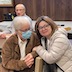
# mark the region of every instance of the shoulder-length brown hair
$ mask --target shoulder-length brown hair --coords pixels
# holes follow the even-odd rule
[[[39,32],[38,27],[40,22],[43,21],[47,22],[47,23],[51,26],[52,30],[51,36],[55,31],[55,30],[59,28],[57,26],[52,19],[47,16],[42,16],[38,18],[35,25],[35,30],[40,40],[42,36],[41,35]]]

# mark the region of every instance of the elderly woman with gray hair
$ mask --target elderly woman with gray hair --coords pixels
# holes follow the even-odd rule
[[[0,69],[1,71],[0,72],[2,71],[3,72],[11,72],[9,71],[18,72],[33,72],[34,70],[34,60],[37,55],[35,51],[32,51],[32,50],[34,47],[39,45],[40,43],[39,44],[39,39],[38,39],[36,34],[33,32],[32,33],[31,26],[30,22],[27,17],[22,16],[18,16],[14,18],[13,23],[15,30],[15,34],[14,34],[6,40],[6,41],[3,46],[2,51],[2,63],[1,67],[2,65],[2,69]]]

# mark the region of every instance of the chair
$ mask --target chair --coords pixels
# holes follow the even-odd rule
[[[43,62],[42,58],[38,57],[37,57],[35,61],[35,72],[43,72]]]

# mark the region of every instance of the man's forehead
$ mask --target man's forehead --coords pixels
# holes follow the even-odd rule
[[[30,25],[28,24],[24,24],[21,28],[21,30],[30,29]]]
[[[24,6],[20,5],[18,5],[18,7],[17,5],[15,9],[24,9]]]

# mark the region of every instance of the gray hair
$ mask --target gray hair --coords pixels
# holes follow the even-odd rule
[[[14,18],[13,23],[13,27],[14,25],[15,30],[17,30],[21,29],[24,24],[28,23],[30,25],[30,29],[32,29],[32,25],[30,21],[27,17],[22,16],[18,16]]]

